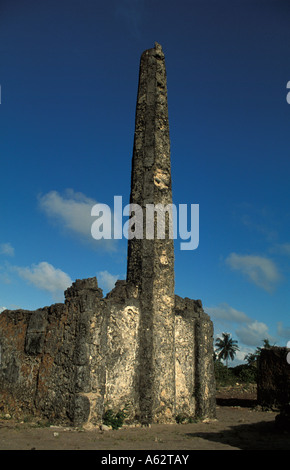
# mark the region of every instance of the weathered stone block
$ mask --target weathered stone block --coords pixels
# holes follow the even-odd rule
[[[45,333],[47,322],[47,309],[39,309],[31,314],[26,332],[25,349],[26,354],[33,355],[41,354],[43,351],[45,337]]]
[[[290,365],[287,360],[287,355],[290,351],[290,349],[281,347],[273,347],[263,349],[262,348],[258,363],[257,399],[260,405],[265,408],[279,408],[284,405],[290,403]]]

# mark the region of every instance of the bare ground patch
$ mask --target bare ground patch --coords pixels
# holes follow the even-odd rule
[[[0,450],[92,450],[96,451],[149,450],[155,451],[170,450],[283,450],[290,449],[290,433],[279,430],[275,424],[275,418],[278,412],[272,411],[263,411],[256,406],[254,389],[246,389],[243,385],[232,388],[228,387],[217,392],[217,413],[216,420],[208,420],[187,424],[178,424],[166,425],[156,424],[149,427],[123,427],[117,430],[102,431],[98,428],[87,430],[83,428],[77,428],[61,426],[44,426],[36,422],[17,421],[10,417],[0,420]]]

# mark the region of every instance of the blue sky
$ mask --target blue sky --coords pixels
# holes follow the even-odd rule
[[[287,84],[290,79],[290,6],[288,1],[206,0],[177,1],[125,0],[100,2],[95,0],[0,0],[0,68],[1,102],[0,106],[1,206],[0,245],[0,307],[33,309],[63,300],[63,290],[76,279],[96,276],[106,294],[117,278],[126,278],[127,241],[96,241],[91,238],[91,207],[97,202],[113,205],[114,195],[121,195],[125,204],[129,203],[130,177],[140,54],[158,41],[163,46],[167,68],[173,190],[174,204],[200,204],[200,242],[197,250],[181,251],[177,242],[175,252],[176,293],[184,297],[199,298],[214,322],[216,336],[227,330],[239,343],[238,360],[261,344],[266,337],[275,344],[285,346],[290,339],[290,309],[289,305],[290,255],[290,105],[286,102]]]

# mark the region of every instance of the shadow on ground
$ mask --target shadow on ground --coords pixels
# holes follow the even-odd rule
[[[261,422],[249,424],[242,424],[231,426],[227,429],[215,432],[206,432],[188,433],[187,437],[196,438],[196,437],[211,441],[229,445],[234,448],[244,450],[290,450],[290,432],[282,431],[278,429],[274,421],[272,422],[261,421]]]
[[[231,407],[236,406],[249,408],[253,408],[257,406],[257,400],[255,399],[250,399],[232,398],[217,398],[215,403],[219,406],[229,406]]]

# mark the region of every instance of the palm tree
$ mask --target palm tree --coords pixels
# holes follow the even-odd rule
[[[229,357],[232,361],[234,358],[236,353],[239,349],[238,344],[237,346],[237,341],[231,338],[229,333],[222,333],[222,338],[217,338],[216,341],[215,345],[217,349],[218,355],[218,359],[222,359],[226,361],[226,367],[228,367],[228,361]]]

